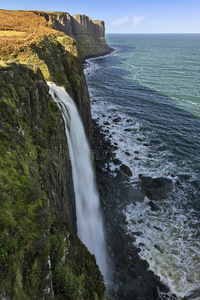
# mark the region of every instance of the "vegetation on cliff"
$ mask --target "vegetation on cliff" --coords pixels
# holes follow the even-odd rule
[[[12,300],[35,299],[104,299],[105,287],[102,276],[98,268],[94,257],[80,241],[76,235],[75,220],[76,222],[73,185],[70,162],[64,127],[60,111],[49,95],[46,80],[54,81],[57,85],[63,85],[75,100],[85,125],[88,135],[91,131],[89,98],[78,49],[75,42],[72,38],[52,29],[50,24],[42,17],[32,12],[10,12],[0,10],[0,33],[0,86],[1,90],[0,101],[0,201],[0,286]]]

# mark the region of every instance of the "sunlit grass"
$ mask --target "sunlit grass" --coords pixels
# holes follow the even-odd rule
[[[52,24],[48,23],[44,17],[35,12],[27,11],[14,11],[0,10],[0,59],[6,59],[12,55],[13,56],[17,54],[17,53],[33,43],[40,41],[41,37],[54,35],[58,36],[60,35],[64,35],[62,32],[52,29]]]
[[[17,36],[22,36],[26,34],[26,32],[17,31],[13,31],[12,29],[12,31],[10,30],[6,31],[8,30],[1,30],[0,33],[0,37],[8,37],[12,36],[16,37]]]

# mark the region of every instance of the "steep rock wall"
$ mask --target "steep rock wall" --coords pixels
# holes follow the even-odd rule
[[[45,17],[47,21],[53,24],[54,29],[61,31],[70,36],[74,38],[77,42],[79,46],[81,52],[82,58],[86,58],[96,56],[103,55],[111,52],[112,50],[107,44],[105,38],[105,26],[104,21],[98,20],[91,20],[88,16],[82,15],[75,15],[71,16],[71,15],[67,13],[57,12],[39,12],[39,14]]]
[[[94,258],[76,235],[76,222],[75,201],[71,165],[65,133],[64,124],[60,111],[49,95],[47,81],[53,81],[59,85],[63,85],[74,99],[77,105],[89,138],[91,138],[91,117],[89,96],[80,58],[75,41],[70,37],[63,35],[58,35],[55,31],[55,35],[41,36],[26,47],[22,48],[12,56],[13,62],[11,63],[5,61],[4,51],[1,57],[0,68],[0,85],[1,89],[0,102],[0,207],[0,291],[2,288],[11,299],[35,299],[40,300],[61,299],[93,299],[106,300],[105,287],[102,276]],[[8,13],[9,19],[13,13]]]

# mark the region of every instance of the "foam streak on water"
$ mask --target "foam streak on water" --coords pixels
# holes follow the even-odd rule
[[[106,280],[107,279],[106,249],[103,226],[98,193],[96,187],[92,165],[91,166],[90,149],[86,137],[82,123],[75,105],[71,97],[67,93],[64,88],[56,86],[55,84],[49,82],[50,94],[61,110],[65,124],[65,127],[69,150],[72,167],[73,180],[76,202],[76,211],[77,219],[78,235],[81,240],[88,248],[91,253],[95,255],[100,269]]]

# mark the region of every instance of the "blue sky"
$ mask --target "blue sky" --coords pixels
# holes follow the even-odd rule
[[[106,33],[200,33],[200,0],[120,0],[103,0],[99,1],[91,0],[59,0],[55,1],[49,0],[37,0],[33,1],[21,0],[14,0],[4,1],[0,0],[0,9],[7,9],[32,10],[63,11],[72,14],[83,14],[87,15],[92,19],[97,19],[104,20],[106,25]]]

